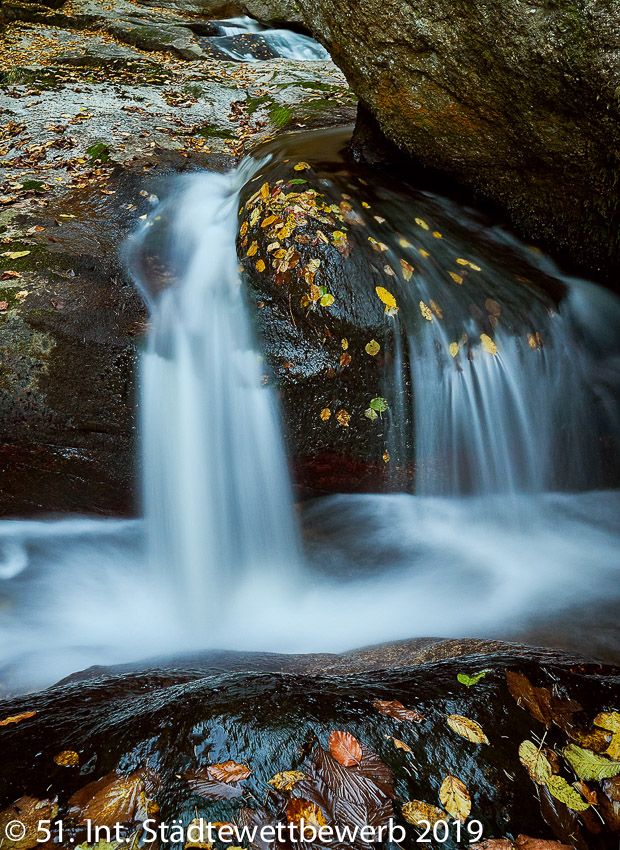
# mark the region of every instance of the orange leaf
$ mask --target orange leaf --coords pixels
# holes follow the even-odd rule
[[[10,724],[17,723],[21,721],[29,718],[35,715],[37,711],[30,711],[32,712],[27,712],[17,715],[8,717],[1,721],[0,722],[0,726],[6,726]]]
[[[294,798],[289,801],[287,805],[287,820],[291,823],[299,825],[302,819],[304,820],[306,825],[318,828],[326,825],[326,820],[319,806],[309,801],[299,798]]]
[[[349,733],[341,731],[332,731],[329,740],[329,746],[332,756],[341,764],[346,767],[350,767],[354,765],[359,764],[362,758],[362,750],[358,741]]]

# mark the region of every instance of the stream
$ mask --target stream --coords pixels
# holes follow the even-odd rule
[[[124,521],[78,518],[0,522],[0,672],[9,690],[17,692],[43,687],[81,668],[207,648],[248,649],[281,652],[341,651],[360,645],[415,636],[474,636],[524,640],[538,634],[542,643],[612,660],[620,658],[617,614],[619,605],[620,495],[605,476],[608,455],[600,450],[616,442],[620,364],[620,305],[615,296],[593,284],[564,276],[552,263],[497,227],[462,242],[463,224],[473,212],[427,191],[424,202],[441,210],[448,226],[437,239],[404,192],[390,188],[373,196],[374,219],[359,238],[381,244],[381,261],[406,270],[432,251],[432,260],[415,278],[390,276],[389,289],[399,309],[386,308],[383,345],[392,353],[382,389],[386,447],[395,466],[416,465],[415,485],[408,493],[327,495],[294,507],[276,392],[262,380],[262,355],[237,262],[237,216],[240,193],[261,185],[263,169],[275,159],[298,155],[309,135],[269,144],[228,175],[204,174],[182,178],[128,243],[126,260],[152,316],[148,346],[142,357],[140,389],[144,518]],[[506,247],[554,283],[552,296],[526,287],[504,260]],[[348,226],[351,242],[364,212],[365,180],[353,185],[347,173]],[[344,187],[338,164],[312,164],[326,197],[340,195]],[[448,290],[440,273],[444,257],[457,253],[467,273]],[[483,288],[487,296],[487,316],[471,312],[472,293]],[[160,274],[151,274],[155,254]]]

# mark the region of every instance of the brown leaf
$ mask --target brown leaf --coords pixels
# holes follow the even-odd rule
[[[158,781],[155,772],[139,769],[124,777],[113,772],[94,782],[90,783],[75,793],[69,800],[70,812],[71,816],[84,823],[90,820],[100,826],[107,826],[111,828],[117,823],[126,823],[134,820],[139,807],[144,805],[145,794],[149,796]]]
[[[341,731],[332,731],[329,738],[329,748],[331,753],[336,760],[345,767],[349,767],[360,763],[362,756],[362,751],[359,743],[354,736],[349,733]]]
[[[0,813],[0,847],[15,850],[31,850],[37,846],[41,847],[40,843],[39,820],[53,820],[58,813],[58,806],[55,801],[47,800],[39,800],[33,797],[25,796],[19,799]],[[15,820],[20,821],[26,829],[23,837],[17,840],[10,841],[5,832],[8,825]]]
[[[190,770],[185,773],[185,777],[191,789],[197,794],[207,799],[220,800],[234,799],[243,795],[243,787],[237,783],[231,783],[219,781],[213,778],[208,768]]]
[[[299,826],[302,818],[308,826],[319,828],[326,825],[326,820],[320,807],[316,804],[304,799],[296,798],[288,801],[286,812],[288,822]]]
[[[396,700],[375,700],[372,705],[382,714],[393,718],[400,721],[424,722],[426,718],[421,714],[414,710],[405,708],[403,704]]]
[[[26,712],[16,715],[8,717],[1,721],[0,722],[0,726],[6,726],[10,724],[21,722],[21,721],[32,717],[38,712],[34,711],[29,711],[31,712]]]
[[[433,825],[442,820],[447,820],[446,812],[439,808],[422,801],[415,800],[406,802],[402,808],[403,817],[409,822],[416,826],[421,826],[423,821],[426,821]]]
[[[464,822],[470,814],[471,808],[471,798],[467,788],[461,780],[451,775],[447,775],[443,781],[439,791],[440,801],[447,812],[456,819]]]
[[[248,778],[252,771],[245,765],[237,763],[233,761],[226,761],[226,762],[207,766],[211,776],[215,779],[222,782],[229,783],[241,781]]]

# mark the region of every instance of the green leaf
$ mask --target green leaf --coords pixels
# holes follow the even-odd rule
[[[546,784],[551,794],[570,809],[574,811],[585,811],[590,805],[564,778],[558,775],[552,775]]]
[[[44,184],[42,181],[36,180],[26,180],[21,182],[21,188],[25,190],[32,190],[39,191],[43,190]]]
[[[110,157],[109,153],[109,149],[107,145],[103,143],[97,143],[86,150],[87,155],[89,155],[93,163],[97,161],[104,163],[108,161]]]
[[[605,778],[612,778],[620,773],[620,762],[614,762],[603,756],[596,754],[589,750],[585,749],[573,744],[564,748],[563,754],[579,778],[583,780],[601,780]]]
[[[289,185],[293,185],[304,184],[308,182],[307,180],[299,178],[297,178],[289,181]]]
[[[534,782],[541,785],[547,785],[552,776],[552,769],[548,760],[544,754],[533,742],[526,740],[520,744],[518,752],[519,758],[521,762]]]
[[[387,400],[384,398],[379,397],[373,398],[370,402],[370,408],[378,412],[383,412],[387,410],[389,406]]]
[[[485,677],[489,670],[485,670],[471,676],[464,673],[459,673],[457,676],[457,680],[468,687],[472,687],[474,685],[484,677]]]
[[[322,306],[331,306],[334,302],[334,297],[332,294],[326,293],[328,294],[323,295],[320,301],[320,302]]]

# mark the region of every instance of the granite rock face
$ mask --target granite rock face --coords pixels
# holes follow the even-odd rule
[[[518,229],[591,274],[615,281],[620,260],[618,192],[620,124],[620,22],[617,3],[606,0],[545,0],[529,4],[516,0],[487,0],[449,4],[435,0],[341,0],[299,0],[307,25],[329,50],[357,95],[377,120],[385,136],[424,165],[436,169],[504,208]]]

